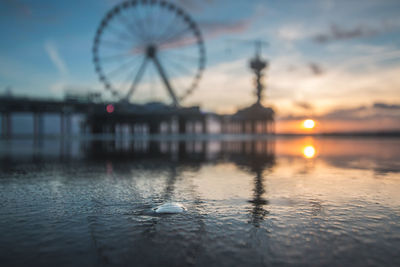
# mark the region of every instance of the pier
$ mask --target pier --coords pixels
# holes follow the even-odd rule
[[[29,114],[32,118],[32,132],[34,138],[45,138],[45,130],[44,115],[59,115],[60,130],[59,135],[67,137],[72,135],[72,116],[77,115],[83,116],[83,122],[79,126],[81,135],[97,136],[102,135],[114,135],[131,137],[135,136],[205,134],[248,134],[257,135],[274,134],[274,113],[272,109],[256,104],[246,109],[240,110],[236,114],[224,115],[203,111],[198,107],[179,107],[158,103],[137,104],[118,102],[113,103],[82,101],[70,99],[58,100],[8,96],[0,96],[1,132],[1,138],[15,138],[12,116],[18,114]]]

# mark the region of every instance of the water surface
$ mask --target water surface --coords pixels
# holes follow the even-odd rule
[[[160,142],[119,140],[107,141],[52,140],[40,142],[29,140],[2,141],[0,148],[1,165],[0,180],[0,266],[255,266],[299,266],[303,265],[324,266],[400,266],[400,139],[303,138],[282,138],[254,141],[166,141]],[[152,212],[153,208],[168,202],[182,203],[186,209],[184,213],[163,215]]]

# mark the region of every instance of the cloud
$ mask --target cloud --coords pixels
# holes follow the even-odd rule
[[[334,109],[326,113],[318,115],[312,115],[312,118],[317,121],[317,126],[314,132],[316,133],[363,132],[381,132],[400,131],[400,105],[396,104],[380,103],[382,106],[389,107],[389,109],[376,108],[376,102],[375,104],[355,106],[357,107],[340,108]],[[277,121],[277,132],[282,133],[304,133],[300,126],[303,120],[308,119],[309,115],[288,115],[284,116],[278,116]]]
[[[0,12],[2,15],[6,13],[6,12],[10,12],[16,15],[16,16],[23,17],[27,18],[32,16],[32,9],[29,5],[18,0],[6,0],[3,2],[4,8],[5,9],[1,8],[0,10],[4,11],[2,12]]]
[[[330,112],[321,116],[319,116],[319,119],[333,119],[338,120],[336,119],[345,120],[352,120],[359,119],[367,117],[368,117],[372,114],[368,114],[368,112],[369,108],[365,106],[358,106],[360,107],[353,108],[341,109],[337,109]]]
[[[324,74],[325,71],[323,69],[319,64],[311,62],[312,63],[308,63],[310,64],[308,65],[310,69],[314,75],[320,75]]]
[[[50,59],[59,72],[62,76],[67,76],[69,72],[67,66],[64,61],[60,55],[56,46],[53,42],[49,41],[46,41],[44,47]]]
[[[297,40],[304,39],[306,36],[306,32],[303,28],[303,27],[297,24],[295,25],[285,25],[280,28],[277,31],[277,37],[285,41],[292,42]]]
[[[313,37],[313,41],[317,43],[321,43],[321,44],[339,40],[347,40],[351,39],[367,37],[375,35],[380,33],[381,32],[377,30],[372,28],[365,25],[361,25],[356,27],[346,29],[342,27],[335,24],[332,24],[329,30],[325,33],[321,33],[317,34]]]
[[[333,0],[321,0],[319,1],[318,2],[318,3],[324,11],[330,11],[334,8],[335,4],[335,1]]]
[[[211,66],[206,71],[206,78],[201,80],[199,88],[184,102],[188,105],[193,105],[201,103],[202,108],[215,111],[221,113],[230,113],[235,112],[238,107],[244,107],[251,104],[255,101],[254,90],[252,83],[252,75],[246,72],[247,66],[247,61],[242,59],[234,61]],[[222,98],[225,101],[221,101]]]
[[[395,119],[400,121],[400,104],[391,104],[379,102],[371,105],[361,105],[356,107],[348,108],[340,108],[334,109],[324,114],[320,115],[314,116],[315,119],[321,121],[337,120],[344,121],[366,121],[376,119],[384,118],[389,119],[387,118]],[[280,117],[280,120],[304,120],[307,116],[299,115],[301,116],[288,115]],[[302,107],[304,106],[306,110],[309,103],[298,102],[293,102],[297,106]]]
[[[65,17],[65,12],[67,12],[58,6],[57,1],[48,1],[45,3],[42,1],[11,0],[10,0],[4,0],[0,2],[0,16],[16,18],[26,26],[34,26],[38,27],[41,23],[54,23]]]
[[[249,27],[254,18],[249,17],[241,19],[235,17],[236,21],[213,21],[209,19],[206,21],[197,21],[197,23],[201,29],[204,34],[205,39],[214,38],[224,34],[239,33],[246,31]],[[218,0],[173,0],[177,5],[182,7],[190,12],[197,12],[206,13],[210,12],[214,13],[222,7],[226,11],[225,5],[230,4],[230,1]]]
[[[374,108],[381,109],[399,110],[400,110],[400,104],[394,104],[378,103],[374,103]]]
[[[60,76],[58,80],[49,85],[49,88],[52,93],[56,95],[60,95],[64,90],[65,92],[65,87],[67,86],[69,78],[69,71],[67,66],[65,62],[61,56],[55,43],[51,41],[47,40],[44,45],[44,48],[50,60],[59,73]]]
[[[213,3],[214,2],[216,1],[212,0],[205,0],[201,1],[197,0],[176,0],[177,4],[180,6],[184,7],[184,8],[193,12],[198,12],[202,11],[205,7],[205,6]]]
[[[343,106],[351,107],[364,105],[373,101],[387,103],[400,103],[400,98],[398,92],[400,84],[400,76],[398,75],[400,68],[397,64],[383,65],[386,60],[392,60],[399,57],[399,50],[391,51],[390,47],[379,53],[372,53],[365,55],[356,51],[353,46],[345,46],[344,48],[337,51],[338,58],[330,62],[324,60],[324,69],[329,69],[322,75],[313,75],[308,65],[310,61],[302,55],[296,53],[278,54],[271,59],[271,66],[268,72],[267,81],[267,97],[277,108],[278,113],[283,116],[288,114],[301,115],[305,112],[299,109],[293,110],[293,101],[305,101],[314,105],[314,110],[315,114],[324,114],[336,108],[339,103]],[[289,71],[287,66],[294,66]],[[341,58],[345,56],[350,55],[348,58]],[[360,53],[363,56],[355,56]]]
[[[246,20],[242,20],[244,21],[239,21],[231,23],[223,22],[213,22],[201,23],[200,26],[202,29],[204,34],[203,35],[204,39],[207,40],[219,37],[222,35],[234,33],[239,33],[244,31],[250,26],[250,21]],[[168,49],[189,46],[197,42],[197,36],[188,36],[183,33],[172,38],[167,39],[160,47],[160,49]]]
[[[296,101],[292,103],[294,104],[294,106],[298,107],[304,110],[307,110],[308,111],[313,109],[313,105],[311,103],[303,101]]]
[[[218,21],[210,22],[203,22],[199,23],[200,26],[204,32],[205,36],[206,39],[213,38],[217,37],[221,35],[235,33],[240,33],[245,31],[249,28],[251,24],[251,20],[249,19],[245,19],[234,22],[221,22],[223,21],[216,22]]]
[[[384,67],[374,67],[384,60],[399,57],[399,51],[388,51],[371,54],[359,57],[355,56],[332,62],[324,61],[323,67],[300,54],[295,52],[287,53],[275,53],[271,59],[271,65],[264,80],[266,85],[264,104],[269,105],[273,104],[281,117],[290,114],[296,116],[309,114],[306,103],[312,104],[312,111],[314,115],[326,114],[334,110],[338,110],[338,105],[346,107],[362,106],[373,101],[385,103],[400,103],[398,89],[400,85],[399,66],[395,64]],[[214,65],[208,67],[198,89],[189,99],[194,101],[190,103],[200,103],[208,109],[220,112],[234,111],[238,107],[242,107],[252,103],[254,99],[253,75],[248,69],[247,58],[243,58],[239,61]],[[315,75],[310,66],[311,62],[324,71],[322,75]],[[346,46],[344,53],[354,53],[353,46]],[[358,118],[367,117],[368,110],[359,112]],[[294,70],[288,72],[288,66],[292,65]],[[380,116],[386,115],[391,116],[391,114],[380,112]],[[347,116],[343,113],[342,117],[348,118],[357,116]],[[225,102],[221,103],[220,98],[227,98]],[[294,102],[299,102],[297,106]]]
[[[54,94],[59,95],[64,92],[65,88],[68,85],[63,81],[58,81],[54,83],[49,86],[50,91]]]

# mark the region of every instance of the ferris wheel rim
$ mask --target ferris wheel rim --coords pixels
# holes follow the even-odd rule
[[[104,85],[105,89],[111,93],[113,97],[117,97],[121,100],[131,100],[123,98],[120,92],[115,88],[112,83],[107,77],[101,64],[101,61],[99,53],[99,47],[101,43],[101,37],[106,28],[111,20],[113,19],[123,11],[129,8],[135,8],[140,6],[153,5],[158,5],[162,8],[164,8],[173,13],[183,21],[190,29],[196,39],[193,43],[198,49],[198,60],[195,72],[195,74],[189,87],[184,90],[177,98],[182,101],[190,95],[196,89],[204,71],[205,67],[206,56],[204,43],[202,35],[197,25],[187,12],[173,3],[163,0],[128,0],[118,4],[106,13],[96,31],[92,49],[93,57],[93,61],[95,66],[95,70],[98,75],[99,79]],[[139,38],[139,36],[134,36]]]

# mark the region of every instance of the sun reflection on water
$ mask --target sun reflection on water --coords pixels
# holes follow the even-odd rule
[[[303,147],[303,153],[304,157],[310,159],[315,157],[316,152],[314,147],[310,145]]]

